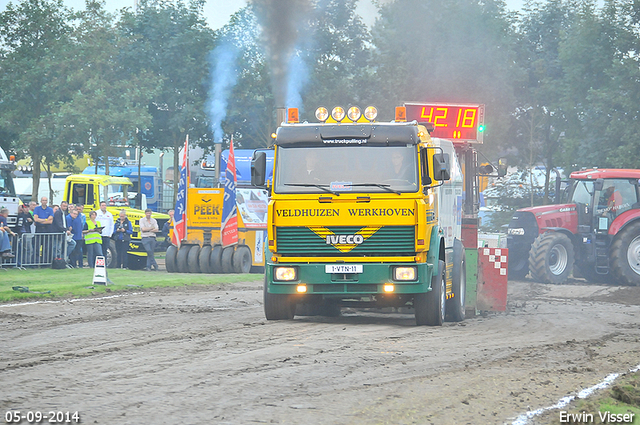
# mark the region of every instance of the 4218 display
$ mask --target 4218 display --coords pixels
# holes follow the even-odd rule
[[[434,130],[431,134],[432,137],[482,143],[484,130],[484,104],[459,104],[431,103],[427,104],[411,103],[405,103],[406,111],[407,121],[429,122],[433,124]]]

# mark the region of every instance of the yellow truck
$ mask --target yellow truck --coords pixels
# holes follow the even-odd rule
[[[71,204],[84,204],[84,213],[99,210],[101,200],[107,202],[107,210],[113,214],[115,221],[119,217],[120,210],[125,209],[133,227],[133,231],[128,251],[128,268],[133,269],[143,269],[146,265],[146,252],[141,242],[139,220],[145,215],[143,210],[135,208],[135,198],[127,191],[133,184],[128,178],[103,175],[78,174],[68,176],[65,181],[64,200]],[[115,263],[115,241],[112,240],[105,256],[108,267],[113,267]],[[169,215],[155,212],[151,215],[158,223],[160,230],[169,219]]]
[[[192,186],[187,189],[186,207],[187,213],[187,230],[185,238],[181,241],[180,249],[173,245],[169,246],[166,252],[166,266],[168,272],[195,273],[238,273],[261,272],[264,265],[264,242],[266,238],[266,219],[268,199],[266,190],[249,186],[250,162],[254,150],[237,149],[235,153],[238,176],[238,185],[236,189],[236,202],[238,210],[238,244],[222,249],[220,234],[224,188],[213,187],[218,185],[211,166],[212,158],[206,158],[200,165],[200,171],[192,173]],[[222,152],[225,162],[229,151]]]
[[[466,271],[464,250],[461,243],[461,208],[463,176],[451,141],[431,139],[429,132],[433,127],[412,122],[404,122],[405,112],[403,107],[396,109],[396,121],[376,122],[377,111],[372,107],[366,108],[363,115],[356,106],[348,110],[336,106],[331,113],[323,107],[316,111],[317,123],[297,123],[297,111],[290,109],[287,120],[275,132],[273,180],[265,185],[267,170],[265,152],[256,152],[252,164],[252,185],[266,187],[270,193],[265,261],[264,308],[267,320],[288,320],[297,315],[338,315],[341,307],[382,307],[413,308],[417,325],[441,325],[444,320],[461,321],[465,316]]]

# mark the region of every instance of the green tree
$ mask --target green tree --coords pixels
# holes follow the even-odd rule
[[[141,71],[145,69],[164,81],[163,90],[152,97],[148,105],[153,120],[150,126],[138,135],[144,149],[161,148],[174,149],[174,169],[179,169],[178,152],[188,133],[190,141],[205,145],[211,142],[204,105],[206,98],[209,68],[207,56],[213,47],[213,33],[206,25],[201,11],[205,0],[192,0],[187,5],[182,1],[154,0],[141,0],[136,12],[125,12],[121,22],[122,29],[134,42],[122,49],[123,59],[131,69]],[[174,188],[177,189],[178,173],[175,173]]]
[[[70,25],[71,12],[63,6],[62,0],[26,0],[15,6],[10,2],[0,16],[0,126],[11,135],[15,150],[31,157],[33,164],[33,193],[38,193],[42,160],[60,144],[61,129],[56,119],[61,103],[65,101],[65,75],[61,73],[60,60],[70,43],[69,36],[72,29]]]
[[[137,133],[150,127],[152,122],[148,109],[148,105],[161,86],[161,80],[150,72],[131,68],[120,52],[134,41],[114,25],[115,17],[104,10],[104,1],[88,0],[86,4],[86,10],[78,14],[79,23],[74,33],[74,46],[64,62],[67,78],[66,84],[70,94],[69,99],[60,107],[59,122],[71,140],[75,141],[76,150],[90,152],[96,162],[101,158],[105,164],[105,173],[109,173],[108,157],[114,154],[114,147],[131,145],[137,142]]]

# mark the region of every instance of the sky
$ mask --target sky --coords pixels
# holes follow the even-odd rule
[[[246,5],[247,0],[207,0],[204,10],[205,17],[210,27],[215,30],[220,28],[228,23],[230,16]],[[359,0],[358,13],[362,16],[365,23],[372,25],[375,19],[376,9],[372,4],[370,0]],[[106,0],[106,9],[113,12],[125,7],[134,7],[136,0]],[[83,10],[85,5],[85,0],[64,0],[65,5],[75,10]],[[524,0],[506,0],[508,10],[518,10],[522,7]],[[9,0],[0,0],[0,11],[4,11]],[[10,1],[15,5],[19,3],[19,0]]]

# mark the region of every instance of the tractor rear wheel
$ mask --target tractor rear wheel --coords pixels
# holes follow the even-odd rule
[[[614,276],[625,284],[633,286],[640,286],[640,222],[630,225],[622,230],[616,237],[611,247],[610,258]]]
[[[574,260],[574,250],[572,242],[567,235],[557,232],[547,232],[538,236],[533,243],[529,255],[529,269],[534,280],[544,283],[561,284],[566,282],[573,268]]]
[[[176,266],[178,249],[175,245],[170,245],[166,251],[165,262],[166,268],[168,273],[173,273],[177,272],[177,264]]]
[[[201,272],[198,261],[199,260],[200,246],[198,245],[193,245],[189,251],[187,258],[188,268],[188,273],[199,273]]]

